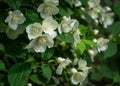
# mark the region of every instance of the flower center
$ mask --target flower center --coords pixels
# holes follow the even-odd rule
[[[31,32],[32,32],[33,35],[35,35],[39,33],[40,31],[40,29],[35,27],[36,28],[33,28]]]
[[[17,16],[13,16],[12,19],[13,22],[16,23],[18,22],[19,18]]]
[[[42,37],[38,39],[38,44],[46,44],[46,39]]]
[[[75,75],[74,76],[76,81],[79,81],[81,77],[79,73],[75,73]]]
[[[67,23],[63,23],[62,25],[62,29],[64,29],[68,28],[68,24]]]
[[[48,6],[44,8],[44,12],[47,13],[51,13],[51,11],[52,9]]]
[[[52,25],[48,22],[47,21],[44,25],[46,29],[49,29],[51,26]]]

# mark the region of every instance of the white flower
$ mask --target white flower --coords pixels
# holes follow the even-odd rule
[[[47,47],[49,48],[53,47],[54,43],[53,39],[47,34],[43,34],[45,35],[39,36],[39,37],[32,40],[26,48],[28,49],[32,49],[36,52],[41,52],[41,53],[45,52]]]
[[[16,10],[12,12],[12,11],[9,12],[9,16],[5,19],[5,22],[8,23],[9,27],[14,30],[16,30],[19,24],[23,24],[26,20],[26,19],[23,14],[23,12],[22,14],[20,10]]]
[[[100,5],[100,0],[89,0],[88,3],[88,5],[90,9],[93,8],[94,8]]]
[[[100,16],[99,20],[102,25],[103,23],[104,28],[106,28],[114,22],[114,13],[112,12],[108,12],[111,11],[111,8],[107,6],[106,6],[102,8],[100,14]]]
[[[32,86],[32,84],[30,83],[28,83],[27,86]]]
[[[64,16],[62,21],[61,22],[61,23],[58,29],[58,30],[61,35],[62,32],[67,33],[71,31],[73,28],[74,30],[78,28],[79,22],[77,20],[73,19],[72,20],[69,16],[68,18],[65,16]]]
[[[87,62],[84,60],[80,59],[78,63],[78,69],[82,71],[86,71],[87,72],[90,68],[91,67],[87,67]]]
[[[72,68],[71,71],[73,73],[71,77],[71,82],[75,85],[80,84],[78,83],[82,84],[85,80],[87,76],[87,73],[85,72],[79,72],[74,68]]]
[[[75,58],[73,62],[73,66],[78,65],[79,59],[77,58]]]
[[[56,5],[56,7],[59,3],[59,0],[44,0],[45,4],[46,2],[50,2]]]
[[[95,37],[92,41],[95,43],[97,43],[97,39]]]
[[[66,59],[60,57],[57,59],[61,61],[57,61],[60,62],[60,63],[56,71],[57,74],[60,75],[62,74],[63,69],[71,63],[71,60],[68,58]]]
[[[91,10],[89,11],[88,12],[88,13],[92,19],[97,19],[98,17],[98,12],[94,11],[95,10]]]
[[[114,18],[112,17],[114,17],[114,13],[110,12],[112,13],[107,13],[103,15],[102,16],[103,19],[102,20],[104,27],[105,28],[106,28],[114,22]]]
[[[108,47],[107,43],[110,41],[108,39],[100,38],[99,38],[97,42],[97,46],[98,52],[105,51]]]
[[[96,35],[99,33],[99,30],[95,29],[94,31],[93,29],[93,34]]]
[[[104,6],[101,11],[103,12],[101,13],[106,13],[112,10],[111,9],[111,8],[107,6]]]
[[[51,17],[47,17],[49,18],[44,19],[42,23],[42,27],[44,32],[49,34],[52,38],[55,38],[57,34],[55,31],[57,29],[58,25],[57,21],[53,20],[53,18]]]
[[[88,52],[91,58],[92,62],[94,62],[94,58],[97,54],[98,52],[96,48],[95,48],[88,50]]]
[[[43,18],[52,17],[52,15],[56,15],[59,11],[59,10],[56,6],[55,4],[48,2],[44,3],[43,3],[40,5],[39,6],[37,10],[37,12],[40,12],[40,16]]]
[[[35,24],[31,24],[26,27],[26,31],[28,34],[28,38],[31,39],[29,40],[34,39],[42,35],[42,27],[40,23],[33,23]]]
[[[74,43],[73,47],[77,48],[75,47],[77,47],[77,43],[81,42],[80,41],[80,32],[78,28],[74,33],[73,35],[74,39]]]
[[[71,81],[74,85],[76,85],[80,83],[81,86],[83,82],[84,82],[88,74],[89,71],[88,71],[90,69],[90,67],[87,67],[87,62],[84,60],[81,59],[79,61],[76,62],[78,63],[78,68],[76,69],[76,68],[73,68],[71,69],[72,76],[71,76]],[[77,69],[79,69],[77,70]]]
[[[82,5],[83,4],[79,1],[81,0],[72,0],[72,3],[76,6],[74,7],[78,7]]]

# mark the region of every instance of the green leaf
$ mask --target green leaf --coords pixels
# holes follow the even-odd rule
[[[71,5],[72,0],[66,0],[64,1]]]
[[[116,1],[114,4],[113,8],[116,14],[120,17],[120,1]]]
[[[0,33],[1,33],[5,32],[7,27],[4,23],[0,22]],[[1,16],[1,15],[0,14],[0,16]]]
[[[10,84],[10,86],[25,86],[27,82],[27,79],[31,71],[31,67],[29,63],[17,63],[15,64],[9,69],[8,74],[8,80]]]
[[[79,25],[79,28],[82,35],[85,35],[87,33],[88,29],[89,28],[83,25]]]
[[[90,78],[95,81],[99,81],[103,78],[102,77],[99,73],[94,70],[93,70],[91,74],[91,77]]]
[[[117,73],[115,73],[115,75],[113,79],[114,83],[120,83],[120,75],[117,71]]]
[[[63,34],[59,35],[55,38],[61,41],[69,43],[73,43],[74,41],[74,39],[72,35],[70,34]]]
[[[0,45],[0,51],[4,52],[5,50],[5,48],[3,44],[1,42]]]
[[[59,7],[59,14],[62,16],[69,16],[73,14],[72,10],[69,8],[65,8]]]
[[[111,0],[104,0],[107,5],[109,6],[113,5],[112,4]]]
[[[26,17],[27,21],[32,22],[40,22],[40,19],[38,15],[35,11],[31,10],[27,10],[26,13]]]
[[[49,81],[50,80],[52,75],[52,71],[49,65],[45,64],[42,64],[41,68],[44,75],[47,79]]]
[[[54,49],[52,48],[48,49],[47,48],[46,52],[41,54],[41,58],[44,60],[48,60],[52,57],[54,53]]]
[[[18,38],[18,36],[24,32],[24,28],[20,27],[18,27],[17,30],[13,30],[9,28],[6,29],[6,33],[8,38],[13,40],[17,38]]]
[[[114,36],[118,34],[119,32],[120,34],[120,21],[116,22],[107,29],[111,31],[111,32]]]
[[[15,9],[19,9],[20,5],[21,7],[22,0],[5,0],[5,1],[11,8]]]
[[[85,51],[86,47],[85,43],[81,40],[77,45],[77,46],[80,51],[82,55],[84,51]]]
[[[7,71],[7,69],[4,62],[1,60],[0,61],[0,70],[5,71]]]
[[[108,48],[105,52],[104,50],[104,58],[107,58],[112,56],[116,54],[117,50],[117,44],[115,43],[110,42],[109,44],[108,42]]]
[[[91,47],[95,46],[95,43],[93,41],[85,39],[83,39],[83,42]]]
[[[0,86],[5,86],[4,83],[5,82],[0,82]]]
[[[30,76],[30,79],[34,82],[38,84],[43,84],[43,83],[40,78],[38,74],[34,74]]]

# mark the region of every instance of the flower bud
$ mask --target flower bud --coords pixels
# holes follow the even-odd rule
[[[94,38],[93,41],[95,43],[97,43],[97,39]]]
[[[93,31],[94,35],[97,35],[99,32],[100,31],[96,29],[94,30]]]

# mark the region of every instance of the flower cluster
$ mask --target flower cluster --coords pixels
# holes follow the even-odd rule
[[[71,78],[71,82],[75,85],[77,85],[79,82],[81,86],[82,84],[85,80],[88,75],[88,71],[89,73],[88,69],[89,71],[90,67],[87,67],[87,62],[84,60],[81,59],[77,61],[78,63],[77,62],[78,68],[76,69],[77,68],[72,68],[71,71],[72,75]]]
[[[101,0],[88,0],[88,8],[85,8],[81,7],[81,8],[84,12],[88,12],[89,16],[93,19],[96,24],[102,24],[104,28],[106,28],[113,23],[114,19],[113,16],[114,18],[114,14],[115,13],[111,12],[111,8],[107,6],[102,7],[100,4]],[[86,20],[85,16],[83,14],[81,17]]]
[[[70,74],[71,78],[71,80],[72,84],[76,85],[80,83],[81,86],[82,84],[85,80],[87,78],[90,67],[87,66],[87,62],[84,60],[80,59],[80,60],[77,58],[75,58],[73,62],[68,58],[66,59],[59,57],[57,60],[57,61],[59,64],[58,69],[57,67],[56,73],[59,75],[61,75],[64,68],[65,69],[68,65],[69,67],[71,63],[73,66],[73,68],[68,69],[68,73]],[[77,68],[75,68],[76,66],[77,64]]]
[[[110,40],[100,37],[102,38],[95,39],[93,40],[96,44],[95,48],[94,46],[93,49],[89,49],[88,52],[90,55],[92,61],[94,61],[94,57],[99,53],[102,51],[105,51],[108,47],[108,45],[107,45],[109,41]]]
[[[42,21],[30,22],[26,19],[28,18],[29,20],[27,13],[24,13],[24,10],[18,10],[10,11],[8,16],[5,20],[5,25],[7,22],[8,26],[5,31],[7,35],[10,39],[15,39],[21,34],[25,31],[26,31],[27,36],[29,43],[25,45],[27,46],[25,48],[29,53],[36,54],[42,58],[46,57],[50,58],[46,60],[45,63],[49,64],[49,63],[53,65],[50,59],[52,58],[53,63],[56,63],[53,69],[57,75],[62,76],[63,73],[64,75],[64,71],[68,74],[70,78],[69,81],[71,81],[72,85],[78,85],[78,84],[82,85],[86,79],[89,73],[89,70],[93,68],[87,66],[87,61],[80,58],[86,57],[86,55],[91,58],[91,62],[94,62],[94,57],[98,54],[108,49],[108,44],[110,40],[107,36],[102,36],[100,30],[98,30],[102,28],[97,28],[97,27],[108,28],[114,21],[114,13],[113,13],[111,8],[107,6],[102,7],[101,2],[101,0],[89,0],[87,1],[87,5],[85,8],[81,0],[71,0],[71,2],[67,1],[68,0],[62,1],[67,3],[71,8],[75,8],[75,12],[79,12],[74,16],[70,15],[65,15],[65,11],[70,11],[70,9],[66,9],[67,10],[63,11],[64,9],[58,9],[60,8],[59,4],[62,4],[57,0],[42,0],[44,1],[38,5],[40,6],[35,7],[34,11],[36,11],[35,16],[39,16],[37,17]],[[85,23],[90,20],[88,18],[89,18],[94,22],[86,24]],[[60,13],[62,10],[64,15],[65,16],[61,16]],[[84,14],[84,12],[87,13],[88,17],[87,18]],[[51,50],[54,49],[54,54],[53,51],[52,53],[48,50]],[[57,77],[56,76],[52,75],[53,79]],[[45,62],[38,62],[38,64],[40,64]],[[28,86],[32,85],[33,84],[29,83]],[[83,53],[85,52],[83,51],[89,51],[87,52]],[[47,55],[45,55],[46,53],[47,51]],[[48,66],[48,70],[50,69]],[[83,12],[83,14],[81,13],[80,12]],[[80,21],[83,20],[85,21]],[[23,25],[24,27],[21,26]],[[48,62],[46,61],[49,60]]]
[[[56,34],[55,30],[58,26],[58,24],[55,20],[54,21],[52,17],[47,17],[49,18],[44,19],[42,23],[42,25],[39,23],[37,23],[31,24],[26,27],[26,32],[28,33],[28,37],[31,41],[32,40],[26,48],[32,50],[34,50],[36,52],[43,52],[41,53],[45,52],[47,47],[49,48],[53,47],[54,43],[54,38],[56,37],[57,33]]]

